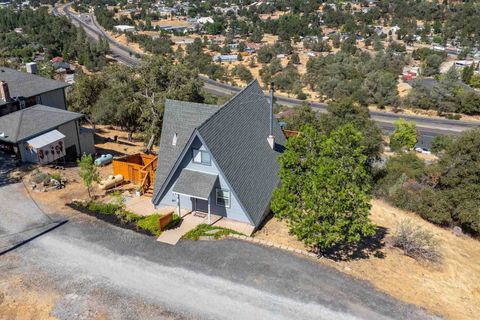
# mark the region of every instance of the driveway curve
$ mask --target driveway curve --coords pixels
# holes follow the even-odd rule
[[[110,319],[328,319],[428,319],[434,317],[420,308],[400,302],[374,289],[370,284],[352,278],[308,259],[279,250],[235,240],[210,241],[204,242],[182,241],[175,246],[158,243],[155,239],[116,227],[82,214],[67,217],[58,211],[53,218],[68,218],[70,222],[0,257],[0,269],[5,277],[13,276],[22,278],[33,286],[54,290],[57,295],[51,314],[60,319],[83,318],[96,318],[101,310]],[[43,213],[32,204],[28,194],[21,190],[21,185],[0,186],[0,229],[9,231],[15,218],[14,211],[25,210],[18,223],[27,224],[30,219],[35,222],[43,218]],[[6,196],[13,190],[18,191],[15,198]]]

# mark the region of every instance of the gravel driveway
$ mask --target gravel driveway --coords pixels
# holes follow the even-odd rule
[[[51,315],[61,319],[93,319],[104,313],[110,319],[344,319],[425,319],[431,317],[419,308],[405,304],[377,291],[367,283],[356,280],[327,267],[289,253],[235,240],[210,241],[204,242],[182,241],[175,246],[159,243],[155,239],[118,228],[84,215],[68,216],[69,222],[54,230],[0,257],[0,273],[6,277],[20,277],[32,287],[57,293]],[[19,184],[0,186],[0,229],[7,231],[45,219],[43,213],[35,206]],[[62,214],[58,213],[55,218],[61,218]]]

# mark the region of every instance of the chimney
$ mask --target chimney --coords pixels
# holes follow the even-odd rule
[[[0,84],[0,98],[5,101],[10,101],[11,99],[9,91],[8,83],[4,81],[1,81]]]
[[[270,102],[269,107],[270,105],[269,116],[269,135],[267,139],[268,142],[271,148],[274,149],[275,145],[275,138],[273,132],[273,113],[274,93],[274,83],[272,82],[270,86]]]
[[[31,74],[37,74],[38,70],[37,65],[35,62],[31,62],[26,64],[26,71]]]

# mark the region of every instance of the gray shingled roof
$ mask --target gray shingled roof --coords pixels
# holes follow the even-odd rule
[[[34,105],[34,106],[11,113],[4,116],[0,117],[0,133],[4,136],[0,136],[0,140],[13,143],[19,142],[56,128],[61,125],[83,117],[82,114],[59,109],[42,105]]]
[[[180,150],[174,155],[175,159],[169,159],[169,163],[173,162],[167,173],[161,157],[163,157],[162,146],[171,144],[173,133],[170,128],[173,117],[166,112],[160,147],[160,151],[155,189],[153,200],[157,201],[163,188],[169,173],[173,168],[177,159],[194,130],[196,128],[205,142],[213,157],[256,227],[262,222],[265,212],[269,205],[274,188],[278,186],[279,182],[278,174],[279,166],[276,160],[278,156],[284,148],[285,138],[278,123],[274,120],[274,134],[276,138],[277,147],[273,151],[266,140],[269,134],[269,103],[256,80],[255,80],[222,107],[202,121],[198,118],[197,125],[191,122],[192,127],[185,131],[190,133]],[[183,122],[183,114],[175,113],[178,122]],[[184,110],[190,107],[184,103],[178,102],[176,103],[184,105]],[[189,112],[187,118],[192,117]]]
[[[67,87],[69,84],[62,82],[49,79],[35,75],[0,66],[0,81],[4,81],[8,83],[10,95],[12,97],[21,96],[26,97],[30,97],[54,90]],[[0,99],[0,104],[4,103],[4,101]]]
[[[201,199],[208,200],[210,194],[216,182],[218,175],[183,169],[176,181],[173,191],[184,195],[191,196]]]
[[[279,183],[277,158],[285,146],[285,138],[279,124],[274,120],[274,134],[277,146],[273,151],[267,142],[270,121],[269,102],[262,91],[257,81],[254,81],[222,107],[220,111],[206,121],[198,130],[220,168],[252,220],[256,227],[262,222],[266,208],[269,206],[273,191]]]
[[[217,111],[221,106],[170,100],[166,100],[165,105],[165,110],[163,119],[162,132],[155,181],[154,190],[158,193],[174,166],[177,160],[191,136],[194,130]],[[176,146],[172,145],[173,138],[175,133],[177,134],[177,139]]]

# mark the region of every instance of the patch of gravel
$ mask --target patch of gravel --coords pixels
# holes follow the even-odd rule
[[[303,258],[297,257],[286,252],[240,241],[231,240],[200,242],[182,241],[176,246],[161,244],[148,237],[116,227],[80,214],[70,219],[68,223],[0,258],[0,274],[21,277],[32,290],[46,288],[45,292],[54,292],[59,298],[55,299],[52,315],[60,319],[91,319],[96,317],[112,319],[337,319],[428,319],[433,317],[417,307],[402,303],[376,290],[370,285]]]

